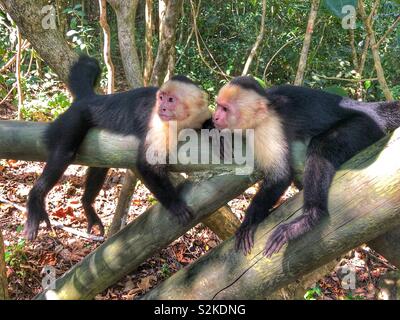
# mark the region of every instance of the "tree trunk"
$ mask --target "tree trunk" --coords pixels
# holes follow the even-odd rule
[[[117,17],[119,45],[124,68],[128,83],[133,88],[143,86],[143,81],[141,67],[137,51],[135,36],[135,23],[136,11],[138,3],[138,0],[107,0],[109,4],[113,7]]]
[[[22,88],[21,77],[21,69],[22,47],[22,39],[21,34],[18,27],[17,28],[17,40],[16,61],[16,65],[15,72],[16,82],[18,101],[18,113],[17,117],[19,121],[20,120],[22,119],[22,112],[24,97],[24,93]]]
[[[234,214],[228,205],[225,205],[214,213],[205,219],[203,223],[213,231],[221,240],[225,240],[229,238],[234,235],[236,231],[239,227],[241,223],[240,221]]]
[[[79,148],[76,159],[74,163],[83,165],[96,167],[121,168],[131,168],[135,165],[138,151],[139,141],[135,136],[123,136],[113,133],[96,129],[91,129],[87,135]],[[0,120],[0,159],[14,159],[30,161],[46,161],[47,157],[47,151],[42,139],[43,133],[48,125],[47,123],[13,121],[5,120]],[[210,153],[210,159],[203,163],[183,165],[178,163],[169,165],[168,169],[173,172],[191,172],[198,171],[219,170],[233,171],[241,167],[234,164],[211,164],[211,151]],[[201,148],[200,143],[194,151],[199,153],[198,159],[200,159]],[[185,143],[180,143],[178,147],[178,153],[180,147]],[[199,135],[198,140],[201,140]]]
[[[154,60],[153,53],[153,47],[152,43],[153,39],[153,30],[154,26],[153,19],[153,0],[146,0],[145,13],[145,21],[146,25],[145,38],[145,52],[146,52],[144,72],[144,84],[147,86],[150,80],[153,67]]]
[[[111,44],[110,29],[109,25],[107,21],[107,4],[106,0],[99,0],[100,16],[99,21],[101,26],[103,30],[103,42],[104,40],[103,51],[104,61],[107,67],[107,93],[109,94],[114,93],[114,82],[115,84],[114,77],[114,67],[111,56]]]
[[[304,76],[307,62],[308,54],[311,43],[312,35],[314,26],[318,11],[320,0],[313,0],[311,6],[310,14],[309,16],[306,33],[304,39],[303,45],[301,53],[297,72],[295,80],[293,85],[302,85],[304,80]]]
[[[169,244],[203,219],[223,205],[229,200],[242,193],[249,186],[255,183],[258,177],[250,176],[238,176],[234,174],[222,174],[202,181],[186,184],[182,191],[184,199],[195,212],[195,218],[185,226],[178,223],[175,218],[160,205],[155,205],[137,218],[91,253],[56,281],[54,290],[46,290],[37,296],[36,299],[91,299],[126,275],[132,272],[148,258]]]
[[[269,259],[263,257],[262,253],[267,239],[275,227],[301,214],[302,204],[302,192],[282,205],[260,225],[255,234],[255,245],[250,255],[246,256],[234,250],[234,239],[226,241],[191,265],[175,274],[147,294],[144,299],[266,299],[277,290],[295,281],[300,277],[331,261],[335,258],[361,244],[369,241],[400,225],[400,161],[393,161],[400,147],[400,128],[393,135],[388,143],[387,137],[363,151],[344,165],[336,175],[329,194],[329,216],[320,221],[313,230],[283,248]]]
[[[110,237],[119,231],[126,226],[127,216],[129,212],[130,206],[137,182],[138,180],[133,170],[129,169],[128,168],[124,176],[124,181],[119,195],[118,204],[114,214],[112,222],[107,236]]]
[[[264,37],[265,29],[266,5],[267,7],[266,0],[263,0],[262,7],[262,15],[259,34],[257,37],[255,42],[248,57],[243,70],[242,73],[243,76],[247,75],[251,64]]]
[[[182,4],[182,0],[169,0],[167,3],[164,16],[160,23],[160,38],[157,55],[155,60],[152,74],[150,84],[156,86],[161,85],[164,80],[166,74],[168,69],[169,55],[172,49],[174,50],[176,39],[176,28],[178,21],[180,10]]]
[[[393,96],[389,88],[384,75],[384,71],[382,66],[376,39],[374,31],[372,25],[372,20],[375,15],[374,9],[371,15],[371,19],[366,15],[365,8],[365,4],[363,0],[359,0],[359,6],[360,13],[364,23],[368,36],[369,36],[371,49],[374,60],[375,69],[377,74],[378,80],[380,84],[382,90],[385,96],[386,100],[391,101],[393,100]]]
[[[51,11],[42,11],[43,8],[46,8],[48,1],[44,0],[31,1],[19,0],[0,0],[0,2],[17,25],[23,37],[29,41],[41,57],[57,74],[62,81],[66,83],[68,78],[70,67],[77,58],[77,54],[69,47],[62,34],[57,28],[53,29],[54,25],[51,20],[56,18],[51,15]]]
[[[4,300],[8,299],[7,276],[6,278],[6,266],[4,258],[5,257],[4,244],[1,229],[0,231],[0,300]]]

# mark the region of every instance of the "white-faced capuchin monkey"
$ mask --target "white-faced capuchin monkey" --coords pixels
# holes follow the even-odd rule
[[[176,121],[178,130],[186,128],[201,128],[203,123],[212,116],[208,108],[208,95],[189,79],[184,76],[175,76],[159,88],[155,87],[140,88],[120,93],[105,95],[95,94],[94,87],[100,77],[101,71],[97,61],[87,56],[81,56],[71,69],[68,86],[74,97],[74,101],[69,109],[51,124],[44,133],[44,138],[48,151],[48,159],[42,174],[36,182],[29,193],[27,219],[24,232],[27,239],[36,239],[40,223],[44,221],[50,227],[49,217],[45,209],[45,200],[46,196],[60,178],[69,165],[74,161],[77,151],[88,131],[94,127],[125,135],[136,135],[140,140],[139,154],[137,162],[137,169],[145,184],[165,208],[169,210],[181,223],[185,224],[193,213],[170,182],[165,165],[150,165],[146,158],[146,151],[149,146],[156,149],[168,150],[164,144],[169,143],[168,128],[170,121]],[[92,167],[88,169],[82,203],[88,223],[88,232],[91,232],[93,226],[97,225],[103,235],[104,228],[92,205],[105,180],[108,169]]]
[[[271,209],[293,180],[293,163],[291,148],[293,142],[299,141],[307,145],[303,183],[304,193],[303,215],[276,228],[267,242],[264,254],[268,257],[280,250],[284,244],[310,230],[322,216],[328,214],[328,192],[334,175],[339,166],[363,149],[380,139],[388,132],[400,126],[400,102],[360,102],[322,91],[303,87],[287,85],[277,86],[266,90],[262,88],[256,80],[250,77],[237,77],[219,91],[217,99],[217,109],[213,116],[214,125],[220,129],[255,129],[255,163],[265,174],[265,178],[248,208],[243,222],[236,234],[236,250],[242,250],[245,254],[249,253],[253,245],[255,229],[262,220],[267,217]]]

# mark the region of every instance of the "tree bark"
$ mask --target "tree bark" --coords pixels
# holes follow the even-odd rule
[[[169,0],[166,5],[165,14],[163,18],[160,22],[160,38],[157,55],[154,64],[152,75],[150,80],[150,84],[157,86],[161,85],[164,80],[166,74],[168,69],[168,65],[170,52],[174,49],[176,41],[176,28],[178,21],[180,10],[182,4],[182,0]]]
[[[225,240],[229,238],[234,235],[236,231],[239,227],[241,223],[240,221],[234,214],[228,205],[225,205],[214,213],[202,221],[205,225],[211,229],[221,240]]]
[[[145,21],[146,25],[145,32],[145,52],[146,52],[144,72],[144,84],[147,86],[150,80],[153,67],[154,60],[153,53],[153,47],[152,43],[153,39],[153,30],[154,26],[153,21],[153,0],[146,0],[145,13]]]
[[[107,0],[109,4],[113,7],[117,17],[119,45],[124,68],[127,80],[129,84],[132,88],[143,86],[143,80],[140,62],[138,56],[135,38],[135,23],[136,11],[138,3],[138,0]]]
[[[96,129],[92,129],[88,133],[78,151],[76,159],[74,163],[89,166],[98,167],[121,168],[131,168],[135,165],[138,151],[139,141],[135,136],[124,136]],[[47,123],[0,120],[0,159],[14,159],[30,161],[46,161],[47,157],[47,153],[46,148],[42,140],[43,133],[48,125]],[[209,162],[203,163],[184,165],[178,163],[169,165],[168,170],[175,172],[189,172],[211,170],[209,169],[232,171],[240,167],[233,164],[211,164],[211,156]],[[194,152],[201,153],[200,144]]]
[[[191,265],[175,274],[147,294],[144,299],[266,299],[277,290],[293,282],[303,275],[331,261],[335,258],[361,244],[369,241],[400,225],[400,162],[393,160],[400,147],[400,129],[397,129],[389,141],[387,137],[363,151],[344,165],[336,174],[329,196],[329,216],[320,221],[313,230],[283,248],[269,259],[263,257],[262,253],[264,249],[266,240],[276,226],[301,214],[302,204],[302,193],[296,196],[282,205],[260,225],[255,234],[255,245],[250,255],[245,256],[234,251],[234,239],[226,241]]]
[[[5,258],[4,244],[1,229],[0,231],[0,300],[4,300],[8,299],[7,276],[6,278],[6,266],[4,256]]]
[[[118,204],[107,236],[110,237],[119,231],[126,226],[127,220],[127,216],[129,212],[130,206],[137,182],[138,180],[133,170],[129,169],[128,168],[124,176],[124,180],[119,197]]]
[[[251,64],[263,39],[264,38],[265,28],[266,7],[267,6],[266,1],[267,0],[263,0],[262,5],[262,15],[261,19],[260,30],[255,42],[246,61],[242,74],[243,76],[247,75]]]
[[[22,119],[22,112],[24,97],[24,93],[22,88],[21,77],[21,68],[22,46],[22,39],[21,34],[18,27],[17,28],[17,40],[16,61],[16,65],[15,72],[16,82],[18,101],[18,113],[17,117],[19,121],[20,120]]]
[[[304,76],[307,62],[308,54],[311,43],[312,35],[314,26],[318,11],[320,0],[313,0],[311,4],[311,8],[304,40],[299,62],[298,68],[295,80],[293,85],[302,85],[304,80]]]
[[[226,201],[242,193],[249,186],[255,183],[259,177],[251,176],[237,176],[233,174],[221,174],[199,182],[187,183],[182,190],[182,194],[185,200],[195,212],[195,218],[185,226],[180,225],[172,215],[159,205],[155,205],[137,218],[91,253],[56,281],[54,290],[46,290],[37,296],[36,299],[90,299],[110,286],[127,274],[131,273],[145,260],[166,246],[210,214],[226,203]]]
[[[110,29],[109,25],[107,21],[107,4],[106,0],[99,0],[100,16],[99,21],[103,31],[103,40],[104,42],[103,47],[103,51],[104,61],[106,65],[107,69],[107,93],[109,94],[114,93],[115,87],[114,88],[115,79],[114,81],[115,75],[114,66],[112,61],[111,54],[111,44]]]
[[[41,11],[49,2],[45,0],[30,1],[20,0],[0,0],[0,2],[17,25],[23,37],[29,41],[41,57],[57,74],[62,81],[66,83],[68,78],[70,67],[78,56],[68,45],[63,36],[62,32],[53,28],[45,23],[49,17],[49,12],[40,13]]]

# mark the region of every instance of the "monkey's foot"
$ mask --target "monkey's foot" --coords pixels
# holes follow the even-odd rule
[[[235,250],[238,251],[242,251],[245,255],[250,254],[251,250],[254,245],[254,236],[256,228],[256,226],[250,226],[242,224],[236,232],[235,235]]]
[[[40,215],[34,215],[30,214],[32,215],[28,215],[28,218],[25,224],[23,232],[23,235],[27,240],[32,241],[37,238],[40,223],[44,221],[46,224],[47,229],[51,230],[51,226],[50,221],[46,213],[46,216]]]
[[[317,220],[318,214],[316,216],[316,210],[311,210],[296,219],[295,218],[292,222],[278,226],[273,232],[267,242],[264,252],[264,256],[269,257],[273,254],[278,252],[287,242],[296,238],[310,230]]]
[[[188,207],[185,203],[177,203],[172,205],[171,206],[169,210],[169,211],[178,218],[179,223],[184,226],[188,224],[192,219],[194,215],[192,209]]]
[[[88,223],[87,232],[88,234],[92,234],[94,226],[98,226],[99,230],[99,234],[100,236],[104,236],[105,232],[104,227],[100,219],[97,216],[90,219],[88,219]]]

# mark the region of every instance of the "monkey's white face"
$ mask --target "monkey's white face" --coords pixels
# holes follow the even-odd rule
[[[250,90],[240,88],[240,86],[228,84],[221,89],[216,100],[217,104],[217,108],[213,116],[214,125],[219,129],[246,129],[255,128],[267,115],[267,102],[265,98]]]
[[[208,96],[205,92],[195,85],[186,83],[176,80],[170,80],[163,84],[157,93],[157,113],[160,119],[165,122],[170,121],[178,121],[178,129],[189,128],[201,128],[202,123],[211,117],[211,114],[208,108]]]
[[[158,103],[158,114],[160,118],[164,121],[182,120],[187,118],[187,109],[176,95],[167,91],[163,91],[159,90],[157,95]]]

